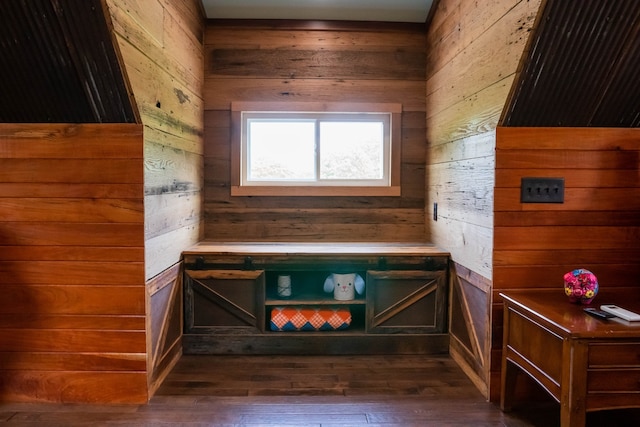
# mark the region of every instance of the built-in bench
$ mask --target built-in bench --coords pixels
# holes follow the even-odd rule
[[[184,252],[184,325],[183,348],[185,354],[376,354],[399,353],[430,354],[448,352],[447,314],[448,310],[448,253],[428,244],[368,243],[233,243],[201,242]],[[350,300],[336,300],[333,293],[324,288],[325,280],[332,274],[354,273],[364,279],[364,291]],[[329,318],[333,312],[339,313],[347,324],[337,328],[314,328],[315,320],[301,320],[301,316]],[[291,286],[290,292],[277,292],[284,277]],[[291,320],[287,328],[274,328],[275,313],[280,326]]]

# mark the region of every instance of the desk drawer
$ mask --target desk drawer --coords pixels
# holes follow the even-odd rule
[[[615,343],[610,342],[606,343],[591,343],[589,346],[589,368],[600,367],[636,367],[640,368],[640,342],[627,342]]]
[[[606,392],[640,392],[640,368],[636,369],[606,370],[596,370],[588,372],[587,383],[587,387],[589,393]]]

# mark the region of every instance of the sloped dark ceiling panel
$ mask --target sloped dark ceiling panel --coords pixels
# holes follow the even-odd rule
[[[502,126],[637,127],[640,123],[640,0],[547,0],[534,33],[531,37],[528,54],[523,60],[521,71],[502,119]]]
[[[113,43],[101,0],[0,0],[0,122],[19,123],[130,123],[138,121]]]

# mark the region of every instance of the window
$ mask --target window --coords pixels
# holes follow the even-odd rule
[[[233,103],[232,108],[233,126],[232,159],[232,195],[332,195],[378,195],[395,196],[400,195],[399,179],[400,157],[400,121],[401,106],[397,104],[327,104],[305,103]]]

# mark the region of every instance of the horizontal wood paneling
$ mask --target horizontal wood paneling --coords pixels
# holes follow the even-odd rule
[[[139,330],[144,329],[145,319],[143,313],[136,317],[130,315],[114,316],[72,314],[66,314],[57,315],[55,314],[20,312],[0,314],[0,323],[8,328],[16,329],[21,327],[29,329],[85,329],[108,330]]]
[[[580,265],[611,264],[618,262],[622,259],[632,264],[640,262],[640,253],[634,252],[624,248],[608,249],[605,251],[593,248],[573,248],[575,249],[560,250],[556,249],[552,251],[548,250],[496,250],[494,253],[494,263],[497,265],[520,266],[527,265],[551,265],[559,259],[571,259]]]
[[[0,381],[3,385],[4,389],[12,391],[11,397],[14,401],[37,402],[73,402],[96,403],[143,403],[147,402],[146,381],[146,375],[145,371],[113,372],[79,372],[19,370],[15,371],[0,371]]]
[[[391,26],[382,31],[370,24],[324,23],[316,28],[312,25],[292,26],[252,22],[237,25],[224,21],[209,21],[205,36],[205,84],[204,91],[205,113],[205,238],[218,240],[330,241],[424,241],[424,159],[426,154],[424,80],[425,71],[424,30],[421,26]],[[230,128],[230,102],[249,101],[288,101],[402,103],[402,136],[401,197],[230,197]]]
[[[37,245],[56,246],[60,245],[85,246],[116,246],[135,247],[140,245],[143,228],[143,224],[133,224],[127,223],[121,224],[97,223],[72,223],[66,222],[60,223],[38,222],[4,222],[5,229],[1,231],[3,242],[8,245]]]
[[[205,110],[225,110],[230,108],[231,102],[239,101],[284,102],[288,100],[298,102],[352,102],[389,103],[398,102],[403,105],[403,111],[420,112],[424,111],[424,98],[422,90],[416,91],[416,85],[420,90],[425,82],[397,80],[360,80],[354,77],[350,79],[271,79],[259,77],[251,78],[236,78],[232,80],[212,77],[206,77],[205,92]]]
[[[295,49],[255,49],[234,47],[229,49],[216,48],[209,51],[207,75],[211,77],[242,77],[259,75],[269,78],[321,78],[328,77],[333,79],[352,78],[355,70],[359,71],[362,78],[388,80],[386,79],[424,80],[424,53],[420,51],[404,51],[396,49],[395,51],[371,51],[335,50],[331,51],[314,49],[305,50]]]
[[[16,348],[29,352],[68,352],[72,353],[85,352],[120,353],[145,353],[145,330],[135,331],[74,330],[45,329],[31,330],[23,328],[18,329],[2,328],[0,332],[0,351],[10,351]]]
[[[150,253],[163,252],[163,257],[147,257],[145,264],[145,279],[149,280],[179,262],[181,250],[198,241],[201,235],[192,233],[194,227],[198,229],[203,219],[201,212],[203,132],[203,37],[204,21],[201,15],[201,5],[195,0],[184,2],[157,1],[146,3],[133,0],[107,0],[118,44],[145,129],[144,140],[145,248]],[[173,236],[175,244],[170,246],[162,244],[164,236]]]
[[[28,370],[37,365],[43,371],[144,371],[146,368],[146,359],[145,354],[141,353],[137,354],[118,354],[90,353],[74,354],[58,352],[21,352],[19,359],[13,354],[9,352],[0,352],[0,364],[8,370]]]
[[[40,285],[34,284],[22,283],[18,274],[4,274],[5,279],[0,287],[3,294],[7,296],[0,304],[0,312],[5,313],[58,314],[63,315],[81,314],[88,315],[144,315],[144,294],[140,288],[140,278],[137,286],[97,285],[89,281],[76,285],[62,284],[58,285],[44,284]],[[101,271],[109,271],[110,264],[105,264]]]
[[[147,385],[135,378],[145,378],[144,354],[146,350],[144,275],[144,236],[142,151],[142,125],[61,125],[57,124],[9,125],[0,125],[0,158],[3,184],[0,196],[0,310],[0,400],[87,401],[146,401]]]
[[[145,250],[141,247],[111,247],[77,246],[12,246],[6,245],[0,247],[0,259],[7,261],[23,260],[24,261],[36,259],[44,261],[96,261],[107,259],[113,262],[127,261],[141,259]]]
[[[7,159],[0,159],[0,179],[5,183],[28,183],[49,182],[57,184],[64,183],[92,183],[138,184],[143,182],[142,174],[138,167],[141,159],[104,159],[99,157],[86,159],[37,159],[31,158],[17,159],[13,158]]]
[[[201,239],[203,235],[203,163],[204,58],[203,41],[204,21],[201,2],[194,0],[176,2],[165,0],[142,2],[135,0],[107,0],[118,42],[144,126],[144,157],[141,165],[144,171],[144,279],[147,294],[133,300],[143,303],[143,310],[146,314],[146,386],[152,395],[158,383],[172,366],[181,351],[181,292],[180,269],[181,252]]]
[[[485,394],[490,395],[490,345],[481,349],[476,339],[492,323],[489,310],[471,310],[470,307],[486,307],[491,297],[490,291],[480,292],[464,284],[483,283],[490,285],[493,278],[494,224],[493,206],[497,201],[494,194],[496,160],[495,151],[495,131],[514,79],[521,55],[524,50],[541,1],[497,0],[486,3],[474,1],[441,0],[435,3],[427,37],[426,113],[428,150],[426,160],[426,232],[432,242],[450,252],[452,259],[460,269],[466,269],[474,280],[458,279],[456,299],[462,306],[451,321],[451,329],[457,331],[452,350]]]
[[[28,194],[32,197],[69,198],[95,199],[96,202],[105,203],[103,199],[134,199],[144,191],[142,183],[117,184],[71,183],[66,183],[62,182],[58,183],[50,182],[47,186],[43,186],[35,182],[23,183],[14,182],[10,183],[0,183],[0,193],[7,197],[12,197],[17,198]]]
[[[207,26],[205,32],[206,40],[216,40],[216,46],[227,48],[259,48],[263,46],[271,49],[304,50],[312,50],[320,48],[327,51],[367,51],[388,52],[412,50],[423,55],[424,51],[419,48],[425,41],[422,26],[418,24],[403,24],[375,23],[375,32],[385,33],[385,37],[371,38],[371,27],[354,27],[351,22],[339,22],[287,21],[226,21],[222,20]],[[331,30],[331,36],[327,37],[323,30]]]
[[[0,274],[19,277],[20,282],[25,284],[40,283],[71,285],[101,284],[110,285],[126,285],[137,286],[143,278],[140,273],[141,262],[110,262],[109,267],[114,270],[106,276],[102,270],[105,266],[105,262],[51,261],[0,261]],[[52,275],[51,271],[59,271],[65,273]]]
[[[57,124],[53,123],[43,127],[35,127],[29,124],[16,124],[11,126],[10,131],[11,138],[4,138],[0,140],[0,150],[3,154],[3,159],[13,158],[18,159],[30,158],[35,159],[98,159],[102,158],[119,159],[141,159],[142,155],[141,146],[131,145],[131,139],[139,137],[140,129],[135,126],[124,126],[117,124],[104,124],[100,127],[69,124]]]
[[[181,250],[200,239],[201,214],[203,109],[203,16],[199,2],[140,2],[133,0],[107,0],[109,26],[114,27],[119,50],[144,126],[136,125],[9,125],[0,129],[0,290],[10,298],[0,300],[0,338],[4,352],[0,353],[0,399],[100,402],[145,402],[149,395],[147,364],[149,325],[145,280],[178,263]],[[172,331],[179,330],[179,318],[173,317],[154,324],[162,329],[164,321],[173,323]],[[171,364],[163,361],[163,370]]]
[[[0,213],[7,221],[20,222],[40,221],[44,212],[51,221],[70,222],[85,222],[89,221],[114,222],[135,222],[140,221],[144,203],[138,199],[104,199],[100,200],[81,198],[15,198],[9,200],[0,200]]]
[[[562,292],[563,274],[577,268],[587,268],[595,274],[601,287],[639,287],[637,278],[640,274],[640,134],[637,129],[598,128],[511,128],[501,127],[497,129],[493,280],[494,288],[493,353],[498,362],[501,355],[502,326],[501,305],[498,293],[504,290],[530,288],[550,288]],[[565,201],[560,204],[520,204],[520,179],[527,176],[560,177],[565,179]],[[499,377],[499,363],[492,363],[493,376]]]

